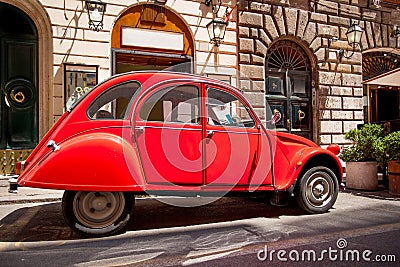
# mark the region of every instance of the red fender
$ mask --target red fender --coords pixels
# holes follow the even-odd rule
[[[19,180],[19,184],[23,186],[65,190],[94,191],[143,191],[143,177],[137,152],[133,148],[127,141],[118,136],[112,134],[96,132],[77,136],[69,139],[62,143],[53,151],[49,147],[49,152],[35,166],[23,173]]]
[[[340,183],[342,179],[343,172],[342,167],[338,158],[330,151],[316,147],[307,147],[301,150],[300,150],[293,156],[289,166],[287,169],[287,175],[279,176],[282,178],[277,180],[275,185],[278,190],[283,190],[287,189],[298,179],[301,172],[304,168],[307,168],[307,163],[318,157],[327,156],[325,159],[329,158],[334,164],[337,169],[332,171],[339,174],[338,181]],[[324,163],[321,164],[324,165]]]

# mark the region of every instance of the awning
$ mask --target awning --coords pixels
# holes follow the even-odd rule
[[[363,84],[372,85],[392,86],[400,86],[400,68],[398,68],[396,69],[383,74],[376,76],[365,81],[363,81]]]

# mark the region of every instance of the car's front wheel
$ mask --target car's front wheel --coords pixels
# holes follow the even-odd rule
[[[299,184],[297,198],[297,203],[301,208],[310,213],[322,213],[328,211],[334,204],[337,198],[339,190],[339,185],[336,176],[333,171],[326,167],[321,166],[317,166],[310,169],[302,176]]]
[[[132,215],[132,211],[134,203],[134,197],[131,193],[113,192],[97,192],[75,191],[65,191],[62,201],[62,208],[64,217],[67,224],[69,226],[75,231],[86,236],[104,236],[114,234],[122,231],[129,221]]]

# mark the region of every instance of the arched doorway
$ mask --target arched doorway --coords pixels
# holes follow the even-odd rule
[[[168,8],[162,5],[152,4],[139,4],[128,9],[118,18],[112,31],[111,41],[112,51],[112,70],[113,74],[140,70],[162,70],[167,68],[170,70],[193,73],[193,62],[194,44],[190,30],[181,17]]]
[[[363,60],[362,64],[364,88],[364,94],[367,99],[368,106],[364,106],[365,122],[383,122],[396,120],[400,120],[400,86],[397,82],[391,81],[391,77],[383,77],[390,74],[397,69],[400,73],[400,55],[382,51],[376,51],[363,54]]]
[[[0,111],[0,149],[26,149],[33,148],[38,142],[38,80],[38,35],[37,30],[32,20],[21,10],[9,4],[0,3],[0,62],[1,66],[0,70],[1,74],[0,79],[1,88]]]
[[[279,40],[271,45],[267,52],[265,64],[266,84],[266,88],[267,116],[271,115],[271,111],[278,111],[281,115],[281,120],[275,126],[277,130],[296,134],[312,140],[313,139],[312,122],[313,117],[312,113],[311,98],[312,100],[311,79],[312,69],[309,57],[303,48],[298,44],[290,40]]]

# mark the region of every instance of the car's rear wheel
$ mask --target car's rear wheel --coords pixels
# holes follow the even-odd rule
[[[326,167],[321,166],[317,166],[310,169],[302,176],[299,184],[297,198],[297,203],[301,208],[310,213],[322,213],[328,211],[334,204],[337,198],[339,190],[339,185],[336,176],[333,171]]]
[[[62,202],[62,209],[66,222],[74,231],[87,236],[104,236],[117,233],[123,230],[131,218],[134,201],[134,197],[131,193],[113,192],[97,192],[75,191],[65,191]]]

